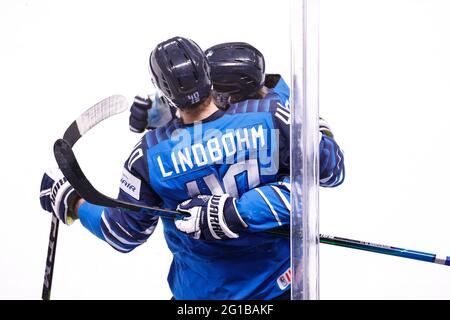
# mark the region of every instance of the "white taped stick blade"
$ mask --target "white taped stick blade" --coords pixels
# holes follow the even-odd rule
[[[93,106],[86,111],[80,116],[76,120],[76,122],[81,136],[87,132],[87,131],[100,122],[105,119],[116,114],[118,114],[124,111],[128,108],[128,104],[127,100],[124,96],[120,95],[114,95],[104,99]]]

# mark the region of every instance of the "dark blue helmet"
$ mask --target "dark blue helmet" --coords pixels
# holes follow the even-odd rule
[[[214,90],[219,93],[223,93],[231,95],[237,94],[243,96],[250,96],[254,94],[264,85],[265,73],[265,64],[264,57],[259,50],[247,43],[243,42],[230,42],[216,45],[206,50],[205,53],[208,59],[211,69],[211,77],[213,82]]]
[[[200,47],[192,40],[180,37],[174,37],[157,45],[155,49],[151,52],[149,60],[152,77],[154,83],[171,102],[178,108],[185,108],[198,103],[210,96],[212,85],[210,74],[210,69],[204,53]]]

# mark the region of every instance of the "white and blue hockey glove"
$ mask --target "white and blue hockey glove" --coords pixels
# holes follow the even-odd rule
[[[164,97],[158,94],[154,94],[147,97],[136,96],[130,109],[129,126],[130,130],[137,133],[142,133],[145,129],[149,130],[157,128],[165,125],[175,117],[176,108],[170,105]]]
[[[60,169],[50,169],[45,172],[42,179],[40,190],[40,201],[42,209],[55,214],[64,224],[71,225],[75,219],[73,211],[76,203],[80,197],[74,189],[63,175]]]
[[[235,239],[239,237],[239,232],[245,230],[248,226],[242,219],[237,210],[235,204],[235,199],[226,194],[222,195],[199,195],[178,205],[177,210],[180,212],[190,214],[181,220],[176,220],[175,223],[177,229],[195,239],[205,240],[209,241],[225,239]]]

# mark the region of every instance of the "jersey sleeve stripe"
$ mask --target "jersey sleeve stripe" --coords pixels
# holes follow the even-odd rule
[[[290,118],[290,114],[289,110],[287,110],[284,108],[280,106],[282,105],[278,104],[277,112],[278,112],[283,115],[287,117],[286,118],[290,119],[288,118]]]
[[[121,252],[125,253],[129,252],[134,248],[128,249],[124,248],[116,244],[108,238],[106,234],[104,232],[104,238],[107,243],[115,249]]]
[[[330,176],[320,179],[320,185],[324,187],[333,187],[337,186],[343,182],[345,175],[345,169],[343,165],[343,157],[341,151],[338,149],[336,152],[337,163],[335,168],[333,172],[332,172]]]
[[[137,246],[128,247],[130,246],[121,245],[120,243],[116,243],[115,239],[114,238],[109,231],[106,226],[103,219],[101,221],[101,231],[103,235],[104,240],[112,247],[118,251],[124,253],[130,252],[132,250]]]
[[[270,209],[276,220],[279,226],[282,226],[282,224],[279,217],[277,212],[274,209],[272,205],[268,199],[264,194],[259,188],[254,189],[257,191],[266,203]]]
[[[274,186],[271,186],[271,187],[275,192],[281,200],[285,207],[290,211],[291,211],[291,207],[290,202],[278,187]]]
[[[248,225],[242,218],[240,214],[237,214],[237,216],[241,224],[246,227],[247,229]],[[235,212],[239,213],[239,211],[236,205],[236,199],[233,199],[232,201],[233,207],[235,211]]]
[[[282,181],[283,182],[278,182],[278,186],[279,185],[285,188],[290,192],[291,192],[291,184],[290,182]]]
[[[280,113],[276,112],[275,115],[278,118],[285,124],[288,125],[290,125],[290,118],[283,118],[283,117]]]
[[[105,215],[102,215],[102,221],[104,225],[108,231],[110,235],[116,239],[116,240],[122,244],[127,245],[135,246],[140,244],[144,242],[142,241],[131,241],[127,240],[121,236],[116,232],[113,229],[109,223],[107,217],[106,219]],[[113,220],[112,223],[114,223]]]
[[[277,104],[277,109],[283,110],[285,112],[290,115],[290,109],[285,107],[286,106],[283,106],[279,101]]]
[[[116,222],[115,223],[117,226],[118,227],[120,228],[122,232],[126,234],[128,237],[133,238],[133,236],[123,227],[122,227],[120,223]]]
[[[141,232],[140,233],[144,235],[148,235],[148,236],[152,234],[156,227],[156,224],[153,225]]]

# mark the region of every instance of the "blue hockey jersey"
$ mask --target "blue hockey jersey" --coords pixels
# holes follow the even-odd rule
[[[219,110],[202,122],[191,125],[183,125],[180,119],[175,119],[166,126],[147,132],[135,147],[125,164],[118,198],[138,204],[151,205],[175,209],[179,203],[198,194],[216,194],[227,193],[237,198],[254,188],[275,183],[282,177],[289,174],[289,110],[273,91],[265,99],[244,101],[233,105],[226,111]],[[167,280],[176,299],[270,299],[278,296],[288,289],[288,283],[279,279],[285,279],[290,265],[289,239],[256,232],[253,228],[248,232],[242,233],[238,239],[209,242],[192,239],[175,228],[174,221],[163,218],[165,239],[174,257]],[[146,241],[153,231],[159,219],[151,215],[117,209],[105,208],[84,203],[78,212],[82,224],[96,235],[121,252],[128,252]],[[278,218],[277,226],[288,220]]]
[[[239,241],[208,243],[188,238],[176,230],[172,221],[164,219],[165,236],[174,258],[168,280],[177,299],[270,299],[289,289],[290,280],[289,259],[289,241],[258,232],[289,224],[290,202],[290,180],[283,175],[289,174],[289,88],[280,76],[272,75],[265,79],[270,91],[266,99],[245,101],[232,106],[227,112],[220,111],[204,121],[201,126],[184,126],[177,120],[165,127],[147,134],[135,147],[125,165],[119,198],[136,203],[174,208],[178,203],[197,194],[227,193],[235,197],[240,197],[236,202],[236,207],[247,224],[249,233],[242,233]],[[159,219],[150,215],[100,207],[85,203],[79,210],[80,220],[89,230],[121,252],[128,252],[144,242],[151,235]],[[323,136],[320,143],[321,163],[321,186],[332,187],[341,184],[344,177],[343,154],[332,137]],[[270,256],[276,250],[275,261],[268,262],[264,255]],[[256,277],[254,272],[245,272],[248,268],[261,270]],[[238,261],[241,253],[249,255],[249,259]],[[237,270],[227,272],[228,268]],[[216,259],[216,263],[209,262]]]

